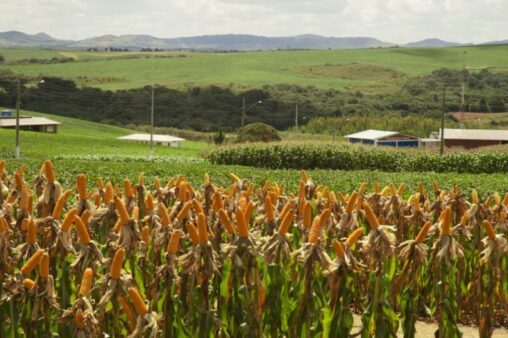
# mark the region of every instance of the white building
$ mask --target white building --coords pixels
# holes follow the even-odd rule
[[[185,139],[168,135],[154,134],[153,139],[154,144],[159,145],[163,145],[173,147],[180,147],[180,143],[185,140]],[[131,141],[139,143],[150,143],[151,135],[149,134],[132,134],[125,136],[119,137],[118,139],[127,141]]]

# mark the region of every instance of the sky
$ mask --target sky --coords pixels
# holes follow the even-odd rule
[[[18,30],[30,34],[44,32],[61,39],[80,39],[109,34],[146,34],[163,38],[218,34],[251,34],[267,36],[289,36],[301,34],[315,34],[340,37],[353,36],[367,36],[394,43],[404,43],[430,38],[435,38],[464,43],[470,42],[474,43],[508,39],[508,0],[141,0],[0,0],[0,31]]]

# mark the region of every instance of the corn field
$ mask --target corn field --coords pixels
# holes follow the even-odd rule
[[[435,321],[437,337],[461,337],[458,322],[477,325],[479,337],[491,337],[495,327],[508,326],[508,245],[508,195],[493,194],[481,201],[476,191],[462,192],[458,186],[444,192],[435,183],[433,191],[426,191],[422,185],[414,192],[406,191],[404,184],[381,187],[376,181],[362,184],[353,192],[332,191],[314,181],[303,170],[298,191],[289,192],[274,181],[255,188],[248,180],[230,174],[231,186],[218,187],[207,174],[200,187],[192,187],[182,175],[162,184],[157,177],[147,184],[142,173],[135,184],[126,179],[120,187],[99,179],[93,183],[83,174],[77,175],[75,187],[62,187],[51,161],[45,161],[38,176],[29,180],[24,176],[25,167],[8,170],[6,161],[0,161],[0,310],[1,336],[6,337],[211,337],[395,337],[400,327],[405,337],[415,337],[416,320]],[[353,329],[353,314],[361,316],[362,327]]]

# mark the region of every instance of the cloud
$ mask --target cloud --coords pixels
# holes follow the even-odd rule
[[[148,34],[160,37],[170,37],[208,34],[237,33],[277,36],[283,36],[310,33],[332,36],[372,36],[387,41],[402,43],[432,37],[461,42],[478,42],[508,38],[508,27],[505,16],[508,11],[508,1],[503,0],[293,0],[143,0],[17,0],[0,2],[0,31],[18,30],[30,33],[45,32],[60,38],[77,39],[106,34]]]

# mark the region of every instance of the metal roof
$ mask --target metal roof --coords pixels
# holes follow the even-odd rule
[[[480,140],[503,141],[508,141],[508,130],[502,130],[480,129],[452,129],[444,128],[444,139],[451,140]],[[441,128],[439,134],[441,137]]]
[[[19,125],[23,127],[24,126],[31,126],[52,125],[60,125],[61,123],[57,121],[52,120],[42,117],[20,117],[19,121]],[[2,117],[4,118],[0,118],[0,127],[15,127],[16,125],[16,118],[10,117]]]
[[[392,131],[385,131],[369,129],[364,131],[344,136],[346,138],[362,139],[373,140],[378,140],[387,137],[400,134],[400,133]]]
[[[185,140],[185,139],[173,136],[167,135],[158,134],[154,134],[153,137],[153,141],[156,142],[180,142]],[[149,142],[150,140],[150,134],[133,134],[125,136],[119,137],[118,138],[118,139],[123,140],[134,141]]]

